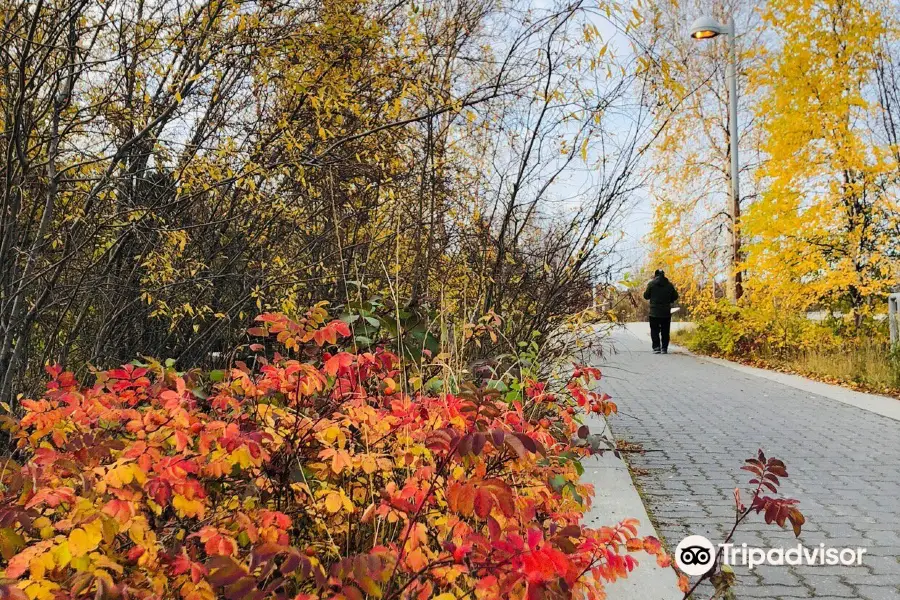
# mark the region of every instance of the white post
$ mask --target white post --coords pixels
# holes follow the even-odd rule
[[[740,201],[739,186],[738,133],[738,98],[736,69],[737,65],[736,50],[736,37],[734,20],[730,16],[728,24],[727,42],[728,46],[728,57],[726,72],[727,83],[729,87],[729,126],[731,169],[732,197],[736,206]]]
[[[734,269],[739,258],[739,252],[740,234],[739,230],[740,212],[739,161],[738,107],[736,39],[735,24],[733,18],[729,17],[726,36],[727,54],[726,76],[729,98],[729,139],[730,143],[731,203],[732,232],[731,241],[732,245],[731,252],[732,258],[730,267]],[[732,293],[736,301],[739,292],[736,272],[730,274],[729,286],[733,288]]]
[[[731,245],[732,270],[739,257],[740,251],[740,239],[739,228],[740,214],[738,112],[736,29],[733,17],[730,15],[726,24],[721,23],[711,16],[706,15],[697,18],[691,26],[691,37],[698,40],[708,39],[725,34],[727,50],[726,67],[726,82],[729,97],[728,104],[729,125],[728,125],[731,185],[730,193],[731,199],[732,233]],[[737,272],[729,274],[729,295],[734,300],[738,298]]]
[[[900,293],[893,293],[888,295],[888,316],[890,335],[890,340],[892,345],[900,344],[900,323],[897,322],[900,320]]]

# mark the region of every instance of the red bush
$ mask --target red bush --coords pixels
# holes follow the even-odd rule
[[[638,539],[634,520],[594,530],[580,525],[593,490],[579,482],[580,458],[589,453],[575,407],[614,413],[615,404],[586,386],[600,372],[578,366],[570,380],[558,386],[507,377],[504,394],[474,381],[445,383],[446,393],[427,393],[415,369],[383,347],[363,353],[339,342],[351,333],[346,323],[329,320],[320,306],[299,320],[263,314],[254,333],[274,337],[296,357],[256,355],[253,369],[238,361],[229,372],[176,372],[171,364],[151,363],[98,372],[91,387],[82,387],[71,374],[52,367],[45,397],[21,402],[26,414],[13,426],[21,467],[9,459],[2,473],[0,551],[6,561],[0,598],[169,598],[198,599],[326,598],[356,600],[364,598],[603,598],[603,585],[629,573],[636,564],[629,551],[649,551],[664,565],[669,562],[655,538]]]

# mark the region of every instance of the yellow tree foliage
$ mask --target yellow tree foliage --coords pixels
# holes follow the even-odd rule
[[[765,26],[777,35],[780,43],[756,75],[755,82],[766,94],[756,110],[765,127],[764,164],[757,174],[762,191],[760,199],[750,207],[743,225],[750,240],[746,260],[752,303],[777,305],[780,309],[804,310],[814,305],[822,305],[852,313],[856,325],[897,276],[897,259],[891,256],[890,222],[896,218],[896,168],[889,148],[879,143],[872,126],[882,109],[872,94],[880,38],[887,33],[883,15],[874,4],[860,0],[813,2],[798,0],[774,0],[767,3],[764,13]]]
[[[653,269],[662,268],[678,290],[681,304],[698,311],[716,298],[716,277],[720,274],[719,249],[716,245],[716,234],[708,228],[698,225],[692,213],[697,208],[690,203],[660,198],[655,204],[650,238],[652,245],[649,262]]]

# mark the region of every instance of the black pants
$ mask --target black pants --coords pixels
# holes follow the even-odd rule
[[[671,317],[650,317],[649,320],[651,335],[652,346],[654,350],[659,349],[667,350],[669,344],[671,320]]]

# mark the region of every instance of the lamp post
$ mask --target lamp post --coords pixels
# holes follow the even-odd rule
[[[742,276],[736,265],[740,259],[740,237],[738,229],[740,218],[739,170],[737,112],[737,87],[735,37],[735,27],[733,19],[729,17],[728,23],[724,25],[708,15],[695,20],[691,27],[691,37],[697,40],[709,39],[722,35],[726,35],[728,57],[726,67],[726,75],[729,97],[729,126],[731,187],[732,247],[732,267],[735,271],[733,275],[733,300],[737,300],[742,294]]]

